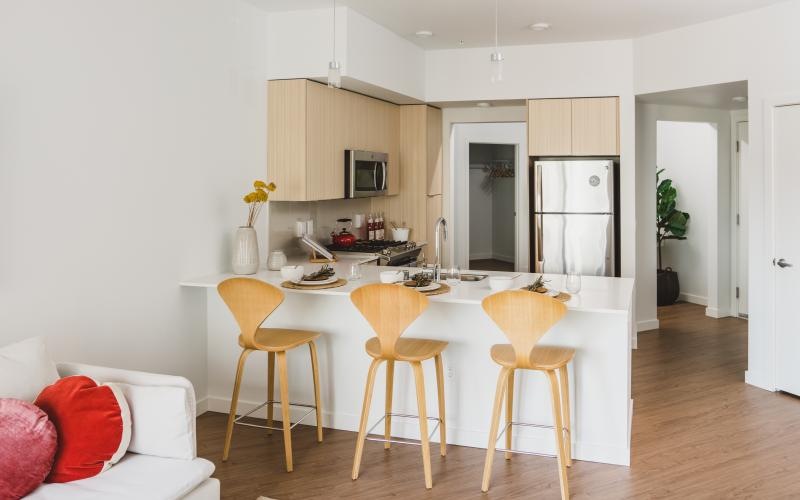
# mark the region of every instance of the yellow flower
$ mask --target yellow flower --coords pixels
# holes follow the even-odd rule
[[[274,191],[276,190],[276,186],[275,183],[271,182],[266,186],[266,189],[270,191]]]
[[[259,202],[265,202],[268,200],[268,196],[267,192],[262,190],[258,190],[255,194],[256,194],[256,201]]]
[[[267,186],[265,182],[260,180],[255,180],[253,186],[254,184],[254,188],[267,188]]]

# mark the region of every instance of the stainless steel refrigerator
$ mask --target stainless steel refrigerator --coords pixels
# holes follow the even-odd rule
[[[532,224],[533,261],[536,272],[563,274],[572,271],[591,276],[618,276],[619,262],[617,225],[616,172],[613,160],[554,160],[534,162],[532,194],[534,198]]]

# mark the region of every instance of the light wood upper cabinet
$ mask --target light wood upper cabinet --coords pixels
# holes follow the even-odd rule
[[[344,90],[330,88],[317,82],[297,79],[269,81],[268,86],[268,178],[278,185],[278,190],[270,198],[275,201],[309,201],[344,198],[344,150],[351,149],[385,152],[389,155],[389,166],[388,190],[390,195],[400,192],[399,130],[399,106]]]
[[[528,101],[528,155],[533,156],[619,156],[619,121],[617,97],[604,97],[602,98],[540,99]]]
[[[540,99],[528,101],[528,152],[529,156],[566,155],[572,154],[572,99]]]
[[[606,97],[602,98],[572,99],[572,155],[580,156],[587,155],[607,155],[614,156],[619,155],[619,134],[618,97]]]

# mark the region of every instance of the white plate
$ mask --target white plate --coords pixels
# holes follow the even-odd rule
[[[439,283],[431,283],[431,284],[421,287],[412,287],[408,286],[406,287],[420,292],[432,291],[441,288],[441,284]]]
[[[323,285],[330,284],[335,282],[339,279],[335,276],[324,280],[312,281],[305,280],[297,282],[296,284],[302,286]]]

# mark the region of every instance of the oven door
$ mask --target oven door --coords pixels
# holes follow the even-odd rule
[[[345,193],[347,198],[356,198],[380,196],[387,194],[387,178],[388,158],[387,154],[365,151],[347,150],[345,156],[346,165],[345,170]]]

